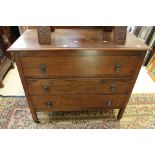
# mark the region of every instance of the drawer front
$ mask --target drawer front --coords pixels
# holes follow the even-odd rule
[[[132,77],[134,73],[140,58],[139,56],[114,56],[94,55],[86,55],[83,54],[79,55],[68,56],[64,55],[56,55],[48,57],[21,57],[21,61],[23,68],[24,73],[27,78],[53,78],[58,77],[56,78],[63,77],[121,77]]]
[[[102,79],[98,78],[90,79],[82,79],[78,78],[80,79],[51,79],[45,80],[47,79],[41,80],[37,79],[33,80],[27,80],[27,84],[28,88],[30,94],[33,95],[52,94],[50,95],[55,94],[124,94],[128,93],[128,91],[130,84],[130,80],[124,79],[117,80],[115,79]]]
[[[57,95],[51,96],[53,95],[47,96],[48,95],[44,95],[42,96],[31,96],[31,99],[34,107],[36,111],[70,111],[85,110],[97,108],[119,108],[123,105],[121,104],[125,104],[127,100],[127,95]]]

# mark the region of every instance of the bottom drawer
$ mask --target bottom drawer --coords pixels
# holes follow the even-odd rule
[[[127,100],[127,95],[56,95],[52,96],[31,96],[31,99],[34,107],[36,111],[70,111],[85,110],[97,108],[119,108],[123,105],[121,104],[125,104]]]

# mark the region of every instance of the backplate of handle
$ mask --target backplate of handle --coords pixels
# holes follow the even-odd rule
[[[119,72],[121,68],[121,64],[117,63],[116,65],[115,63],[115,71],[118,72]]]
[[[49,86],[45,84],[45,85],[42,86],[44,92],[47,92],[45,93],[49,92]]]
[[[109,89],[111,93],[112,91],[112,93],[115,92],[116,88],[116,85],[113,83]]]
[[[41,64],[40,67],[40,71],[43,73],[47,72],[46,71],[46,65],[45,64]]]
[[[52,108],[53,104],[52,105],[52,101],[47,101],[46,104],[48,108]]]
[[[107,104],[108,107],[112,106],[112,104],[111,100],[109,100],[108,99]]]

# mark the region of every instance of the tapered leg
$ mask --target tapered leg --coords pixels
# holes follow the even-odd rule
[[[34,112],[31,111],[32,117],[35,123],[40,123],[40,121],[38,119],[36,112],[32,111]]]
[[[13,69],[15,68],[14,63],[15,62],[11,62],[11,64],[10,68]]]
[[[29,104],[30,111],[32,115],[32,117],[35,123],[40,123],[40,121],[38,119],[37,114],[34,108],[33,107],[31,102],[28,102]],[[29,100],[28,96],[27,99]]]
[[[125,110],[125,107],[122,107],[119,111],[117,118],[117,120],[120,120],[122,117]]]
[[[35,123],[39,123],[41,122],[37,119],[38,120],[34,120]]]
[[[0,80],[0,88],[3,88],[4,86],[3,82],[4,81]]]

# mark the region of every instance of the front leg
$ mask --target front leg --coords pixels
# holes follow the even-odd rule
[[[4,86],[3,82],[0,78],[0,88],[3,88]]]
[[[125,107],[122,107],[119,111],[117,118],[117,120],[120,120],[122,117],[124,113],[125,109]]]
[[[12,60],[10,68],[13,69],[15,68],[14,62]]]

